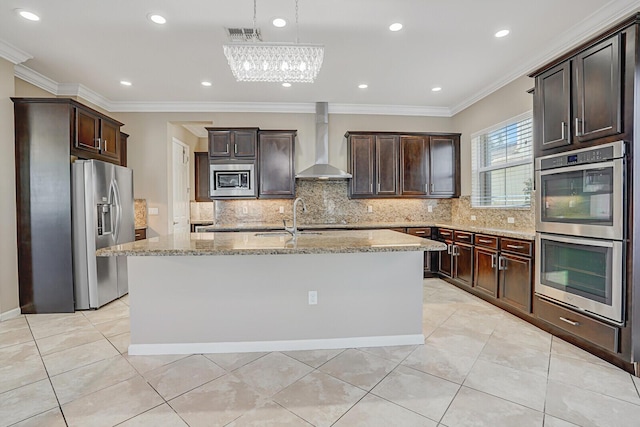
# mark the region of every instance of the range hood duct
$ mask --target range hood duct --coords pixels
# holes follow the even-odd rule
[[[328,163],[329,144],[328,127],[328,102],[316,102],[316,129],[315,152],[315,164],[312,166],[302,171],[296,175],[296,179],[345,179],[352,178],[352,175],[333,166]]]

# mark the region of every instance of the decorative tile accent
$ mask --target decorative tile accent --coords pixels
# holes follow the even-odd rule
[[[147,227],[147,204],[146,199],[134,199],[134,213],[135,221],[134,219],[135,228],[143,228]]]

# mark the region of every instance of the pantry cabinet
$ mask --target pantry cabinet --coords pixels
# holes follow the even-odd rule
[[[195,163],[194,167],[195,175],[195,183],[194,187],[195,199],[196,202],[209,202],[211,201],[209,189],[209,176],[210,172],[209,167],[210,161],[208,152],[194,152],[194,157]]]

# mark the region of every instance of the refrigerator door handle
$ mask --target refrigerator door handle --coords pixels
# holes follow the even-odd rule
[[[121,221],[122,221],[122,211],[120,199],[120,194],[117,182],[116,180],[111,180],[111,204],[115,212],[115,221],[113,234],[114,240],[113,245],[117,244],[119,238]]]

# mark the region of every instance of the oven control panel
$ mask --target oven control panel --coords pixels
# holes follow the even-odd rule
[[[611,160],[622,156],[621,153],[616,153],[616,147],[611,145],[606,146],[593,148],[594,149],[578,150],[564,153],[539,159],[540,165],[539,169],[544,170],[576,165],[602,162]]]

